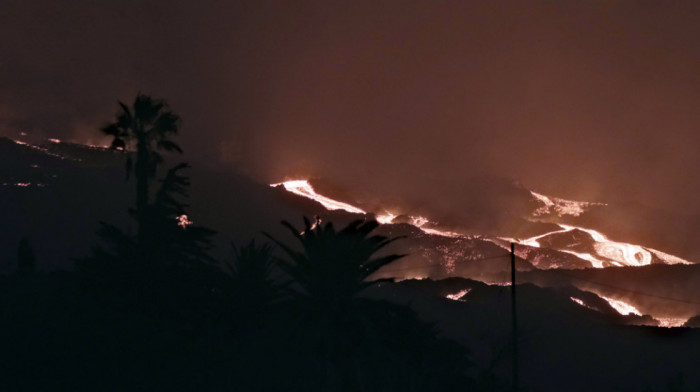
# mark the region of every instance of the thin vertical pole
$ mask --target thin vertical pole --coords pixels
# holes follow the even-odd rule
[[[517,336],[517,325],[516,302],[516,281],[515,276],[516,272],[515,265],[515,252],[514,254],[515,244],[511,242],[511,286],[512,302],[511,300],[512,308],[512,363],[513,391],[517,392],[518,388],[518,367]]]

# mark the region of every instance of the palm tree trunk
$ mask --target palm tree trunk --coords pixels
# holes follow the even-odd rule
[[[146,226],[146,212],[148,204],[148,195],[149,159],[148,144],[145,135],[139,135],[137,145],[137,157],[135,165],[136,189],[136,211],[138,226],[138,238],[140,245],[144,246]]]

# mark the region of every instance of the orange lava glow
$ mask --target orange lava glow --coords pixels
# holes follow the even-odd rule
[[[570,297],[570,299],[581,306],[587,307],[583,301],[581,299],[573,297]]]
[[[595,230],[569,225],[559,224],[560,229],[522,240],[507,238],[500,239],[533,247],[540,247],[539,239],[557,233],[563,233],[575,230],[580,230],[589,234],[593,240],[594,252],[590,253],[579,252],[567,249],[560,249],[560,251],[571,254],[590,263],[594,268],[603,268],[607,266],[642,266],[651,264],[654,255],[668,264],[693,264],[675,256],[637,245],[610,240],[603,234]],[[328,210],[343,210],[351,213],[362,214],[368,214],[368,212],[356,206],[326,197],[316,192],[311,184],[306,180],[292,180],[270,185],[274,187],[282,186],[289,192],[317,201]],[[567,215],[578,216],[591,206],[605,204],[574,201],[548,197],[531,191],[533,196],[544,204],[539,214],[547,214],[554,212],[560,216]],[[409,216],[411,224],[427,234],[462,239],[465,235],[455,232],[436,229],[436,223],[423,216]],[[398,215],[388,211],[375,215],[377,220],[381,224],[391,224]]]
[[[25,142],[13,139],[11,139],[14,143],[25,146],[32,149],[39,151],[40,151],[45,154],[51,156],[64,160],[69,158],[66,157],[56,153],[54,153],[43,147]],[[71,159],[76,161],[80,161],[80,159]],[[57,140],[59,139],[55,139],[53,140]]]
[[[281,185],[288,191],[301,196],[309,198],[318,202],[329,210],[343,210],[351,213],[366,214],[367,212],[352,205],[331,199],[315,192],[315,191],[311,185],[307,180],[295,180],[293,181],[287,181],[282,183],[272,184],[270,185],[274,187]]]
[[[601,206],[606,204],[600,203],[596,203],[568,200],[552,197],[550,197],[531,191],[530,192],[532,196],[544,205],[533,212],[535,216],[546,215],[553,213],[556,213],[559,217],[566,215],[575,216],[579,216],[592,206]]]
[[[681,327],[687,322],[687,318],[656,318],[656,319],[659,323],[658,327],[670,328],[677,327]]]
[[[377,220],[380,224],[389,224],[393,222],[397,215],[395,215],[389,212],[385,212],[384,214],[375,215]]]
[[[446,295],[446,298],[451,300],[458,301],[467,302],[465,301],[460,298],[467,294],[472,290],[468,288],[469,289],[463,289],[456,293]]]
[[[642,316],[642,313],[635,307],[623,301],[603,296],[600,297],[607,301],[610,305],[613,308],[622,315],[628,315],[633,314],[638,316]]]
[[[652,253],[663,260],[668,264],[692,264],[692,263],[674,256],[652,249],[632,244],[614,241],[609,239],[601,233],[595,230],[570,225],[558,224],[563,229],[550,232],[523,240],[513,240],[517,243],[533,247],[540,247],[539,239],[554,234],[568,232],[574,230],[580,230],[590,234],[594,241],[595,254],[577,252],[570,250],[562,249],[561,251],[572,254],[591,263],[594,268],[603,268],[606,262],[613,265],[620,266],[640,266],[652,264]]]
[[[295,194],[301,196],[317,201],[329,210],[343,210],[352,213],[363,214],[367,214],[368,212],[350,204],[331,199],[316,192],[311,184],[306,180],[293,180],[280,183],[271,184],[272,187],[283,186],[286,190]],[[454,232],[425,227],[427,225],[432,223],[427,218],[419,216],[410,216],[411,223],[427,234],[437,235],[449,237],[464,237],[461,234]],[[380,224],[391,224],[397,215],[385,211],[384,213],[374,215]]]

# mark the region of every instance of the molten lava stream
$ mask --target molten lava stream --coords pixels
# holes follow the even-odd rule
[[[367,212],[357,207],[350,204],[331,199],[316,192],[311,184],[306,180],[293,180],[269,185],[273,187],[282,185],[286,190],[295,194],[301,196],[317,201],[329,210],[343,210],[351,213],[368,214]],[[463,235],[455,232],[445,231],[423,227],[431,222],[426,218],[419,216],[410,216],[412,224],[420,229],[427,234],[438,235],[448,237],[463,237]],[[376,214],[375,217],[380,224],[391,224],[397,215],[388,212],[381,214]]]

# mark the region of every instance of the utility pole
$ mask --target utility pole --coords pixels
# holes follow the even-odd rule
[[[515,252],[514,254],[515,244],[511,242],[511,289],[512,299],[511,303],[512,307],[511,309],[512,317],[512,366],[513,388],[514,392],[518,392],[518,364],[517,360],[518,355],[517,348],[517,325],[516,302],[516,283],[515,276],[516,272],[515,263]]]

